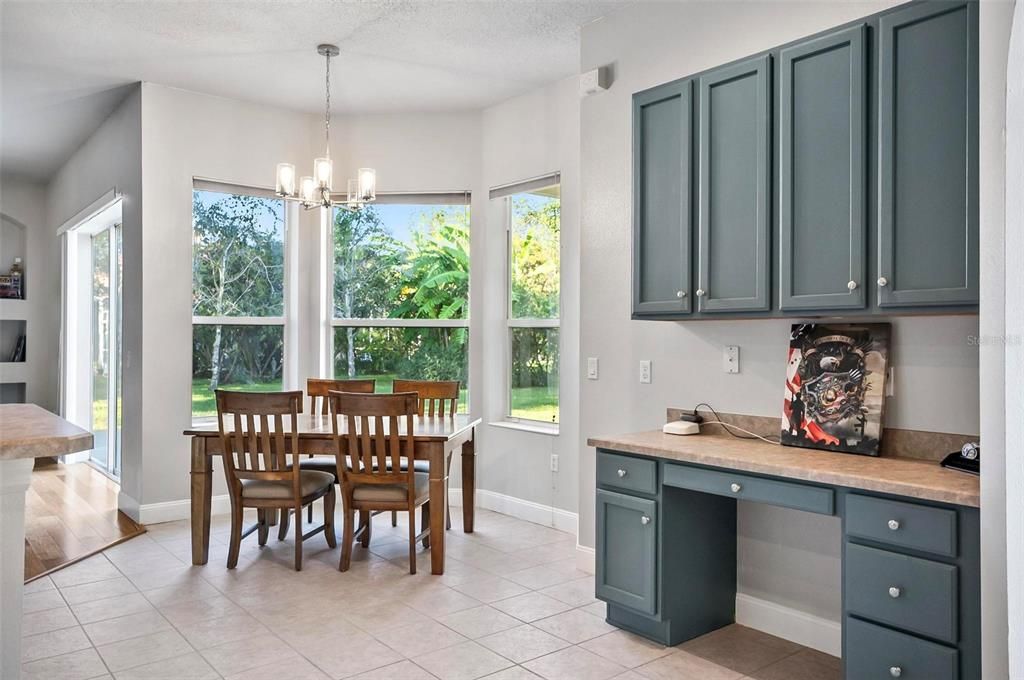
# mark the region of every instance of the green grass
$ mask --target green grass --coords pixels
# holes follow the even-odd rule
[[[548,423],[558,423],[559,409],[557,395],[551,393],[547,387],[525,387],[511,389],[511,416]]]

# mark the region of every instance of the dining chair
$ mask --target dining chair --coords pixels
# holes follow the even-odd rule
[[[396,393],[407,392],[416,392],[418,396],[418,416],[440,417],[445,416],[454,417],[458,409],[458,402],[460,394],[460,381],[434,381],[394,379],[392,391]],[[413,462],[417,472],[429,472],[429,460],[418,460]],[[446,508],[446,529],[451,529],[450,504]],[[392,526],[397,526],[397,514],[392,512]],[[449,454],[446,464],[450,473],[451,454]]]
[[[417,396],[413,393],[363,395],[331,391],[330,396],[333,433],[336,446],[337,467],[341,474],[344,520],[342,547],[339,570],[343,572],[349,570],[354,540],[358,538],[363,547],[369,547],[372,531],[372,514],[379,511],[407,511],[409,515],[409,546],[410,574],[416,574],[416,543],[421,540],[429,547],[429,475],[401,462],[414,458],[414,417],[417,413]],[[416,532],[415,509],[421,507],[421,533]],[[359,529],[354,528],[355,513],[359,510]]]
[[[306,392],[309,399],[309,412],[313,415],[319,414],[326,417],[329,413],[329,390],[353,393],[375,393],[375,379],[331,379],[307,378]],[[338,476],[334,456],[317,456],[309,453],[308,459],[301,462],[301,468],[305,470],[314,470],[331,473],[337,483]],[[311,505],[308,510],[308,522],[313,523],[313,509]]]
[[[216,390],[216,399],[224,465],[231,506],[231,533],[227,568],[236,568],[242,539],[258,530],[259,545],[266,545],[270,526],[269,515],[281,511],[278,540],[286,538],[290,513],[295,516],[295,570],[301,572],[303,542],[322,531],[330,548],[337,546],[333,520],[335,502],[334,477],[328,473],[314,470],[302,470],[299,464],[298,415],[301,411],[303,393],[299,391],[258,393]],[[303,534],[302,508],[322,498],[324,502],[324,524]],[[245,508],[257,508],[257,523],[243,531],[243,512]]]

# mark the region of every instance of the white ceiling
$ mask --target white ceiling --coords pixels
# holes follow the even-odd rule
[[[423,0],[185,1],[153,0],[130,2],[103,0],[69,2],[2,0],[0,7],[0,57],[2,69],[0,163],[4,170],[41,178],[57,168],[123,98],[128,84],[142,80],[233,98],[318,113],[323,108],[323,59],[314,52],[318,42],[334,42],[342,48],[340,58],[332,60],[333,106],[338,112],[439,111],[479,109],[574,73],[578,68],[578,27],[624,5],[628,0]]]

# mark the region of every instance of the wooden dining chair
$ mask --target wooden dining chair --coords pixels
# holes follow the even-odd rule
[[[418,396],[418,415],[422,417],[454,417],[458,409],[458,403],[460,392],[460,381],[434,381],[394,379],[392,391],[396,393],[407,392],[416,392]],[[417,472],[429,472],[429,460],[418,460],[413,462]],[[446,509],[446,529],[451,529],[450,504]],[[397,514],[392,512],[392,526],[397,526]],[[449,454],[446,464],[450,472],[451,455]]]
[[[413,393],[366,395],[330,392],[333,432],[336,448],[337,467],[341,474],[344,520],[342,547],[339,571],[349,570],[354,540],[358,538],[364,547],[368,547],[371,539],[373,513],[380,511],[409,511],[409,547],[410,573],[416,574],[416,543],[429,537],[429,479],[427,473],[416,472],[414,466],[403,464],[403,459],[410,460],[414,457],[414,417],[417,412],[417,396]],[[416,533],[415,510],[421,506],[421,533]],[[355,513],[359,510],[359,529],[354,528]]]
[[[286,538],[290,513],[295,516],[295,570],[301,571],[303,542],[323,530],[329,547],[337,546],[333,521],[335,501],[334,477],[326,472],[301,469],[299,463],[298,421],[303,395],[301,391],[259,393],[216,390],[219,430],[223,451],[224,466],[231,505],[231,533],[227,568],[236,568],[242,539],[258,530],[259,545],[265,545],[268,537],[270,513],[281,512],[278,540]],[[303,534],[302,508],[324,498],[324,524]],[[243,531],[243,512],[245,508],[257,508],[257,523]]]

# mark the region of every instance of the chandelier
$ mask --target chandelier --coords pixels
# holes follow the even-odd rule
[[[374,201],[376,197],[376,174],[373,168],[360,168],[356,179],[348,179],[346,195],[343,200],[332,197],[333,165],[330,155],[330,118],[331,112],[330,59],[339,55],[339,47],[331,44],[322,44],[317,46],[317,53],[326,58],[326,99],[324,123],[325,127],[325,153],[323,157],[314,159],[312,176],[303,176],[297,181],[295,166],[290,163],[277,163],[276,194],[286,200],[300,203],[306,209],[339,207],[351,211],[359,210],[365,203]]]

